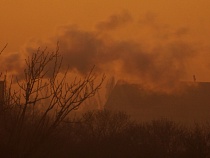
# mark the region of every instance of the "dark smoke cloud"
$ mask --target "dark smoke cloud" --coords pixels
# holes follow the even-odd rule
[[[147,25],[145,26],[150,27],[157,30],[164,29],[166,29],[168,26],[164,24],[161,24],[158,22],[158,18],[156,14],[154,13],[148,12],[150,13],[148,13],[144,16],[140,18],[139,23],[141,25]]]
[[[97,65],[100,60],[100,53],[102,49],[104,46],[104,42],[102,39],[98,38],[96,34],[92,32],[81,31],[81,30],[73,28],[69,28],[59,39],[60,39],[60,44],[61,52],[63,53],[65,61],[63,62],[68,65],[71,69],[76,68],[79,72],[84,73],[90,70],[90,67],[94,65],[95,64]]]
[[[169,25],[161,23],[158,17],[155,13],[149,12],[144,16],[139,19],[138,23],[141,27],[145,28],[150,30],[149,31],[153,33],[153,37],[160,38],[158,39],[164,40],[168,40],[172,38],[180,38],[184,36],[189,34],[190,31],[189,28],[185,27],[184,26],[176,29],[172,29]]]
[[[23,62],[21,53],[10,53],[6,52],[6,50],[1,54],[0,59],[1,66],[0,68],[0,72],[4,73],[8,72],[9,73],[11,73],[12,71],[13,75],[17,75],[19,72],[23,71]]]
[[[103,21],[97,24],[96,28],[99,30],[103,31],[107,30],[111,30],[116,29],[122,26],[123,25],[127,24],[133,21],[131,20],[133,19],[131,15],[126,11],[122,12],[121,14],[117,14],[110,16],[108,20],[107,21]]]
[[[183,28],[180,28],[175,31],[175,35],[180,36],[178,37],[185,35],[187,35],[189,33],[189,29],[185,27],[181,27]]]
[[[87,73],[93,65],[96,65],[96,72],[103,73],[114,75],[118,79],[126,79],[133,82],[141,83],[150,88],[169,87],[173,87],[175,83],[181,80],[186,73],[186,67],[190,59],[194,57],[196,51],[192,45],[186,42],[179,40],[168,41],[163,44],[158,42],[151,47],[147,48],[145,42],[134,40],[125,40],[119,39],[105,38],[100,31],[113,29],[122,27],[123,26],[132,19],[129,13],[123,13],[123,14],[111,16],[107,21],[101,22],[97,25],[96,31],[90,31],[82,30],[77,27],[67,26],[62,29],[62,33],[55,38],[52,38],[47,42],[38,43],[44,49],[46,45],[50,48],[55,48],[57,39],[59,41],[60,51],[63,57],[63,66],[69,66],[70,70],[75,70],[81,74]],[[155,22],[155,17],[146,15],[147,20],[141,23],[150,23],[158,30],[160,30],[158,23]],[[28,54],[32,54],[37,49],[28,45],[26,49]],[[187,33],[188,29],[178,29],[176,36]]]

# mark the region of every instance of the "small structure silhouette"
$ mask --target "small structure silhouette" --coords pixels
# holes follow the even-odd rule
[[[193,81],[196,82],[196,78],[194,74],[193,77]]]

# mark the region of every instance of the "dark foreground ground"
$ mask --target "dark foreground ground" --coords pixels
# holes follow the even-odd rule
[[[210,124],[206,123],[202,124],[194,124],[190,126],[182,125],[166,119],[158,119],[147,122],[136,122],[131,120],[125,113],[119,112],[112,112],[106,110],[102,111],[94,111],[86,113],[76,120],[67,120],[64,122],[51,133],[46,135],[45,128],[37,130],[34,122],[27,122],[21,133],[14,133],[16,127],[15,126],[13,116],[6,116],[1,115],[0,134],[0,157],[5,158],[9,157],[13,158],[23,157],[42,158],[46,157],[53,158],[84,158],[88,157],[95,158],[126,158],[130,157],[135,158],[206,158],[210,157]]]

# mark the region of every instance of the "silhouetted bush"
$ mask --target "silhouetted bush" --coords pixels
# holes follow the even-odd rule
[[[199,125],[196,124],[190,127],[184,126],[166,119],[161,119],[148,122],[143,122],[141,123],[132,121],[129,116],[121,112],[113,112],[105,110],[100,111],[92,111],[88,112],[76,119],[63,122],[55,131],[52,135],[51,135],[34,150],[32,150],[32,154],[24,157],[61,157],[65,158],[70,157],[121,157],[164,158],[206,158],[210,156],[210,128],[209,124]],[[1,138],[0,153],[0,157],[23,157],[26,148],[31,148],[38,139],[40,133],[34,136],[32,132],[34,127],[34,122],[30,119],[30,115],[27,116],[28,123],[27,124],[27,129],[25,132],[25,136],[20,141],[20,145],[25,144],[22,146],[14,148],[10,145],[10,135],[14,125],[13,120],[15,116],[14,111],[11,115],[9,111],[5,117],[1,116],[0,137]],[[13,150],[17,150],[16,155],[12,154]],[[21,153],[18,156],[17,153]]]

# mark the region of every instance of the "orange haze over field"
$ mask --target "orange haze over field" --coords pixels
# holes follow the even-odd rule
[[[39,46],[55,48],[57,40],[60,44],[60,50],[66,60],[64,63],[70,65],[70,68],[75,69],[81,73],[86,72],[92,65],[96,65],[99,71],[105,73],[115,74],[117,78],[124,79],[130,79],[147,84],[153,83],[157,82],[164,86],[168,86],[176,80],[193,80],[192,76],[195,75],[198,81],[210,81],[210,48],[209,44],[210,40],[210,0],[116,0],[32,0],[20,0],[16,1],[12,0],[1,0],[0,13],[1,24],[0,35],[0,48],[9,43],[3,55],[1,61],[3,65],[0,69],[0,71],[16,72],[21,71],[24,58],[35,50]]]

